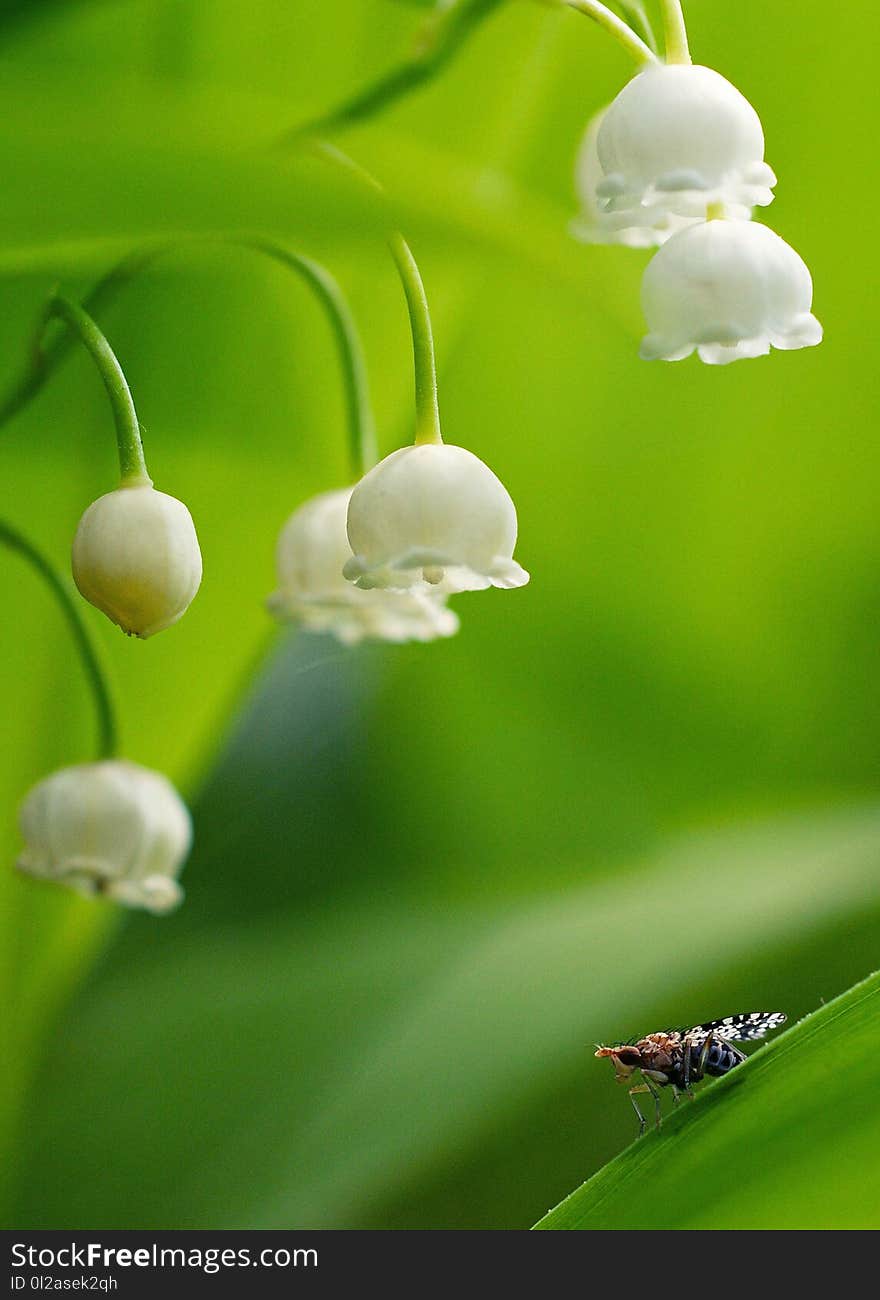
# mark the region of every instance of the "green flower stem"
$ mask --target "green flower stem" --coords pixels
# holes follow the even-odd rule
[[[503,4],[506,0],[452,0],[427,17],[417,35],[412,54],[408,59],[328,112],[294,128],[285,135],[283,143],[309,135],[322,135],[370,118],[427,82],[450,62],[474,30]]]
[[[551,0],[551,3],[557,3],[590,17],[612,35],[638,63],[657,63],[658,59],[650,48],[633,30],[626,22],[597,0]]]
[[[394,232],[389,236],[388,243],[404,288],[409,315],[413,346],[415,381],[416,427],[415,444],[442,443],[437,388],[436,360],[431,322],[426,294],[418,266],[408,244],[399,232]]]
[[[263,253],[301,276],[309,285],[324,307],[336,341],[345,387],[352,466],[355,476],[359,477],[371,469],[377,459],[376,437],[363,349],[350,306],[338,282],[323,265],[263,236],[234,236],[229,242]]]
[[[0,542],[26,559],[46,582],[59,604],[72,634],[94,697],[98,728],[97,758],[101,759],[114,757],[117,751],[117,729],[114,710],[106,679],[80,610],[78,601],[49,560],[16,529],[0,519]]]
[[[689,47],[685,21],[682,8],[681,0],[661,0],[665,40],[666,62],[672,64],[688,64],[692,62]]]
[[[20,375],[0,401],[0,427],[5,426],[40,392],[50,375],[72,350],[78,340],[77,336],[68,328],[53,331],[47,338],[48,308],[40,314],[29,351],[27,362]],[[119,288],[160,253],[173,245],[151,245],[127,256],[99,281],[81,300],[81,308],[93,317],[112,301]]]
[[[624,10],[631,20],[631,25],[650,47],[653,53],[657,54],[657,44],[652,24],[644,5],[640,0],[621,0],[618,7]]]
[[[282,244],[261,236],[229,235],[196,237],[191,241],[168,241],[147,246],[128,255],[106,274],[82,300],[82,309],[92,315],[108,306],[127,283],[159,257],[179,250],[182,244],[220,242],[259,252],[298,274],[310,285],[325,309],[338,346],[345,387],[353,472],[358,477],[374,464],[377,457],[375,433],[363,350],[350,307],[338,283],[320,263],[295,253]],[[43,312],[27,364],[0,404],[0,427],[6,424],[40,392],[50,376],[70,351],[75,340],[70,330],[59,331],[43,343],[48,316]]]
[[[59,294],[54,294],[47,305],[45,320],[56,317],[64,321],[83,344],[95,362],[105,387],[114,415],[122,486],[151,485],[144,457],[139,425],[131,393],[121,367],[107,340],[92,318],[79,304]]]
[[[388,244],[404,289],[409,315],[413,346],[415,381],[416,427],[415,444],[442,443],[438,400],[436,359],[429,308],[422,278],[415,257],[400,231],[390,231]],[[324,141],[313,141],[310,148],[316,155],[343,169],[374,191],[384,193],[382,186],[370,173],[336,146]]]

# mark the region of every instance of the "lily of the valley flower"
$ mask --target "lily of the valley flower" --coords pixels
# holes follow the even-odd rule
[[[661,247],[643,273],[642,304],[649,331],[640,348],[643,359],[680,360],[696,351],[704,363],[721,364],[769,353],[771,346],[789,350],[819,344],[823,329],[812,312],[812,279],[800,255],[766,226],[749,222],[711,220],[679,232]]]
[[[730,217],[749,218],[752,207],[771,204],[776,177],[764,160],[764,138],[759,116],[739,91],[717,72],[704,66],[685,64],[654,64],[633,77],[607,109],[595,140],[601,174],[595,192],[606,223],[615,229],[669,228],[671,217],[703,221],[708,204],[725,203]]]
[[[597,190],[604,178],[597,147],[598,136],[605,112],[604,108],[591,119],[583,136],[575,167],[575,187],[581,210],[570,226],[571,234],[582,242],[592,244],[614,244],[637,248],[648,248],[657,246],[678,230],[691,223],[691,219],[665,212],[654,212],[650,217],[656,224],[631,225],[621,224],[621,221],[649,221],[649,216],[639,211],[625,218],[606,209],[606,202],[598,198]]]
[[[322,493],[294,511],[280,534],[277,549],[278,590],[266,601],[271,612],[310,631],[331,633],[344,644],[355,644],[368,638],[397,643],[412,641],[425,642],[452,635],[459,629],[458,617],[447,608],[442,593],[413,591],[361,590],[343,578],[343,566],[352,556],[345,525],[352,488]]]
[[[32,876],[62,884],[88,895],[102,894],[128,906],[163,914],[177,905],[184,896],[176,878],[191,845],[192,831],[189,813],[170,781],[158,773],[124,760],[105,760],[61,769],[38,783],[26,796],[20,812],[20,823],[25,845],[16,866]]]
[[[529,576],[512,557],[518,529],[515,505],[500,480],[480,459],[462,447],[435,442],[413,445],[394,452],[369,471],[353,491],[348,512],[348,535],[353,555],[344,568],[345,577],[362,588],[435,590],[446,593],[495,587],[512,588],[526,584]]]
[[[202,561],[197,537],[189,510],[182,502],[143,483],[125,485],[93,502],[81,517],[72,546],[72,573],[81,594],[127,633],[144,639],[174,624],[182,617],[198,590],[202,575]]]

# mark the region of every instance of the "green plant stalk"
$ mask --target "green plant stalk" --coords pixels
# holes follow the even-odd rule
[[[304,136],[324,134],[347,127],[373,116],[429,81],[453,59],[472,32],[503,4],[506,0],[453,0],[450,4],[426,18],[416,37],[413,53],[402,63],[329,111],[294,128],[283,136],[281,144]]]
[[[301,276],[314,292],[324,308],[335,338],[345,389],[352,469],[357,478],[367,472],[377,461],[377,444],[363,348],[350,306],[338,282],[323,265],[272,240],[261,236],[230,237],[230,242],[262,253]]]
[[[261,253],[296,273],[312,288],[325,310],[337,344],[345,389],[352,469],[357,477],[374,464],[377,457],[375,427],[372,413],[364,352],[350,306],[339,284],[327,269],[315,260],[296,253],[277,241],[258,235],[199,236],[187,241],[165,241],[137,250],[124,258],[99,281],[82,300],[82,308],[91,315],[107,306],[127,283],[159,257],[179,250],[183,244],[221,242]],[[47,317],[45,311],[41,316],[27,364],[0,404],[0,427],[9,422],[40,392],[50,376],[71,350],[76,337],[68,330],[58,332],[43,346]]]
[[[641,35],[655,55],[657,52],[657,44],[652,24],[644,5],[640,0],[619,0],[617,7],[622,10],[630,19],[634,29]]]
[[[74,301],[56,293],[51,297],[47,306],[45,320],[56,317],[64,321],[88,351],[95,363],[105,387],[114,415],[122,486],[150,486],[152,482],[146,467],[139,425],[133,399],[122,369],[106,338],[90,315]]]
[[[71,632],[92,693],[96,712],[98,737],[97,758],[102,759],[115,757],[118,746],[118,733],[114,709],[108,685],[96,651],[79,609],[79,602],[49,560],[19,531],[0,519],[0,542],[26,559],[44,580],[57,600]]]
[[[658,59],[650,48],[625,21],[597,0],[551,0],[551,3],[556,3],[589,17],[615,38],[620,45],[639,63],[657,63]]]
[[[672,64],[688,64],[692,62],[689,47],[685,21],[681,3],[681,0],[661,0],[661,6],[664,29],[666,62]]]
[[[388,243],[403,286],[406,299],[412,336],[415,384],[416,426],[415,445],[442,443],[437,387],[436,359],[430,315],[425,289],[417,263],[407,242],[398,231],[389,236]]]
[[[420,272],[410,246],[399,231],[394,230],[389,233],[387,242],[404,289],[410,323],[413,346],[416,416],[416,445],[442,443],[438,398],[436,358],[429,306]],[[336,146],[324,141],[313,141],[310,147],[315,154],[352,175],[361,183],[378,193],[385,194],[382,185],[364,168]]]

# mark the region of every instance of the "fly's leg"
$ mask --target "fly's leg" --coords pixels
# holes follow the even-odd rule
[[[694,1073],[696,1080],[703,1079],[705,1063],[713,1041],[713,1035],[710,1031],[703,1043]],[[694,1100],[694,1094],[690,1085],[691,1079],[691,1049],[687,1044],[684,1056],[683,1079],[683,1087],[689,1099]]]
[[[705,1065],[714,1040],[714,1033],[710,1032],[706,1037],[701,1049],[697,1064],[697,1078],[703,1079],[705,1071]],[[693,1094],[689,1087],[687,1092],[692,1100]]]
[[[638,1105],[633,1094],[637,1093],[641,1093],[649,1091],[648,1087],[644,1084],[634,1086],[628,1090],[628,1094],[639,1123],[639,1137],[643,1136],[646,1130],[647,1124],[645,1118]]]
[[[659,1090],[648,1079],[643,1076],[645,1089],[650,1093],[654,1101],[655,1113],[655,1127],[659,1130],[662,1123],[662,1114]]]
[[[673,1092],[673,1105],[677,1105],[680,1099],[681,1093],[677,1086],[673,1084],[672,1086]]]

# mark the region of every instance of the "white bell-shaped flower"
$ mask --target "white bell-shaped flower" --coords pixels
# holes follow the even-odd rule
[[[291,515],[280,534],[277,549],[278,590],[266,601],[271,612],[281,619],[289,620],[311,631],[332,633],[342,643],[352,645],[368,638],[397,643],[413,641],[425,642],[455,634],[459,625],[458,617],[447,607],[442,593],[414,591],[361,590],[343,578],[343,567],[352,555],[346,530],[351,488],[326,492],[306,502]]]
[[[16,863],[21,870],[36,877],[60,883],[88,895],[100,894],[130,906],[163,914],[177,905],[183,896],[177,877],[192,842],[192,827],[188,811],[171,783],[160,774],[124,760],[104,760],[61,769],[38,783],[27,795],[20,810],[20,824],[25,846]]]
[[[627,220],[648,220],[640,209],[631,214],[617,214],[606,209],[606,202],[599,199],[597,191],[605,176],[598,156],[597,141],[605,111],[604,108],[590,120],[582,139],[575,165],[575,189],[580,205],[580,214],[571,222],[570,232],[577,239],[588,244],[614,244],[637,248],[649,248],[659,245],[679,229],[692,223],[692,219],[663,212],[652,214],[658,224],[626,225]]]
[[[516,508],[502,483],[480,459],[462,447],[439,443],[426,443],[399,449],[380,462],[355,486],[348,510],[348,535],[353,555],[344,568],[345,577],[363,588],[438,590],[447,593],[496,587],[511,588],[526,584],[529,576],[512,557],[517,534]]]
[[[197,537],[189,510],[182,502],[145,484],[122,487],[97,499],[83,514],[75,535],[72,552],[72,573],[81,594],[127,633],[144,639],[174,624],[182,617],[198,590],[202,575],[202,561]]]
[[[770,204],[776,178],[764,159],[764,136],[759,116],[739,91],[717,72],[704,66],[685,64],[656,64],[635,75],[606,110],[595,141],[602,175],[595,192],[608,222],[618,229],[655,227],[668,230],[670,217],[702,220],[709,204],[725,203],[730,217],[749,218],[752,207]]]
[[[646,359],[682,360],[696,350],[704,362],[717,365],[766,354],[773,347],[789,350],[819,344],[823,328],[812,313],[812,279],[804,262],[794,250],[766,226],[749,222],[712,220],[679,232],[660,248],[645,270],[642,283],[642,304],[649,332],[641,344],[641,356]]]

